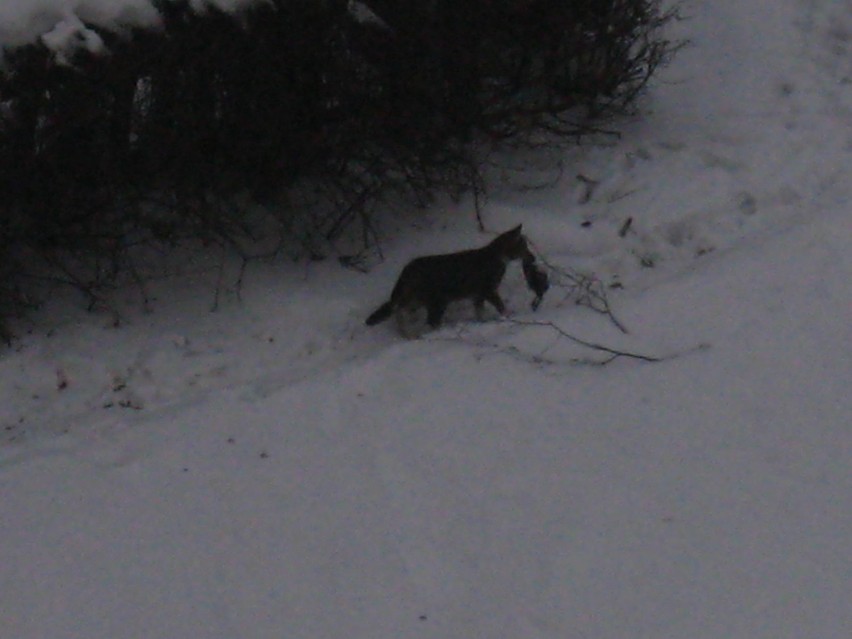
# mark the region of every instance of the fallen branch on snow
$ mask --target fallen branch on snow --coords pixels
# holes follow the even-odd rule
[[[704,342],[694,347],[665,355],[653,355],[616,348],[581,338],[571,334],[554,322],[548,321],[527,320],[508,318],[502,318],[499,322],[521,328],[542,328],[553,332],[555,341],[536,353],[526,352],[514,344],[504,345],[475,334],[472,329],[476,324],[467,323],[456,326],[455,335],[447,335],[447,331],[440,331],[436,334],[424,337],[428,340],[462,342],[492,354],[503,354],[532,364],[553,366],[566,365],[604,366],[618,359],[623,358],[650,363],[657,363],[671,360],[690,353],[707,349],[711,346]],[[563,361],[546,354],[553,347],[556,341],[563,339],[606,356],[599,358],[590,357],[586,358],[573,357]]]
[[[602,360],[575,360],[575,363],[582,363],[600,365],[605,365],[621,357],[648,362],[659,362],[666,358],[627,351],[614,348],[577,337],[569,333],[553,322],[549,321],[523,320],[504,318],[503,321],[514,325],[529,327],[543,327],[554,331],[559,337],[595,351],[605,353],[609,356]]]

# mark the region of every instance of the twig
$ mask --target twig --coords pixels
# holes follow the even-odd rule
[[[480,231],[484,231],[485,227],[482,214],[482,201],[486,194],[483,180],[476,167],[471,167],[471,176],[470,176],[477,224]]]
[[[665,358],[612,348],[598,343],[579,338],[569,333],[553,322],[549,321],[531,320],[521,320],[509,318],[504,318],[503,321],[514,325],[530,327],[543,327],[554,331],[561,337],[587,348],[597,351],[609,354],[609,358],[595,363],[601,365],[607,364],[620,357],[624,357],[647,362],[659,362]]]
[[[215,285],[214,297],[210,312],[217,312],[219,309],[220,297],[224,283],[225,264],[227,259],[227,247],[223,241],[220,245],[222,250],[222,253],[218,264],[216,286]]]
[[[547,321],[534,321],[505,318],[501,321],[512,326],[543,328],[550,330],[555,334],[555,341],[537,353],[527,353],[514,344],[503,345],[486,339],[469,330],[470,325],[464,324],[457,326],[453,335],[448,336],[446,331],[441,331],[436,335],[428,335],[424,338],[430,341],[442,341],[461,342],[475,347],[481,350],[479,357],[489,353],[507,355],[526,362],[538,365],[551,365],[556,366],[570,364],[604,366],[620,358],[627,358],[649,363],[656,363],[669,360],[690,353],[709,349],[709,344],[703,343],[688,349],[663,356],[649,355],[611,347],[574,336],[553,322]],[[607,355],[603,359],[583,358],[572,358],[565,361],[559,361],[545,355],[559,339],[566,339],[582,347]]]
[[[595,191],[599,185],[600,181],[592,179],[582,174],[577,174],[576,179],[584,185],[584,192],[579,201],[580,204],[587,204],[593,197]]]
[[[628,328],[615,316],[601,281],[595,278],[567,268],[558,266],[547,260],[533,243],[527,237],[527,243],[531,246],[536,257],[550,272],[558,276],[551,279],[553,284],[568,290],[567,298],[573,298],[576,304],[587,307],[596,312],[606,315],[614,326],[624,334],[629,334]],[[564,284],[567,279],[568,284]]]

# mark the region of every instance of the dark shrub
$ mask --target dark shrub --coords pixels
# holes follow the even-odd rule
[[[163,25],[155,30],[113,34],[95,25],[86,25],[104,41],[106,53],[83,48],[59,58],[41,42],[5,53],[6,71],[0,78],[0,254],[76,284],[91,297],[134,265],[133,249],[152,242],[171,244],[193,238],[246,250],[247,241],[335,237],[359,221],[366,241],[372,240],[371,207],[391,193],[425,203],[437,191],[456,193],[480,185],[476,149],[574,137],[596,132],[614,117],[631,110],[652,74],[677,47],[661,36],[661,29],[675,14],[661,11],[659,0],[437,0],[428,4],[406,0],[370,0],[352,5],[346,0],[267,0],[234,15],[211,9],[199,15],[185,2],[158,0]],[[249,214],[252,201],[273,203],[265,220]]]

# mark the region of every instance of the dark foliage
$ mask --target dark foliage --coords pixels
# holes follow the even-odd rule
[[[87,24],[105,43],[106,53],[79,50],[68,60],[60,60],[41,43],[5,52],[5,69],[0,78],[0,253],[5,265],[0,294],[10,301],[34,274],[73,283],[93,299],[119,275],[136,272],[136,247],[196,240],[232,247],[247,257],[259,237],[270,241],[332,239],[358,223],[367,244],[374,239],[370,208],[391,193],[425,203],[435,192],[457,193],[482,186],[474,150],[523,143],[546,136],[553,140],[599,132],[611,118],[630,110],[652,74],[677,48],[661,36],[661,29],[675,14],[661,11],[660,0],[365,0],[356,12],[347,0],[265,0],[235,16],[215,10],[194,13],[187,3],[158,0],[162,28],[117,34]],[[262,220],[248,203],[276,202]]]

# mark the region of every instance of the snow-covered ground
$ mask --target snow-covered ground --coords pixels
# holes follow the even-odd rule
[[[253,265],[247,274],[239,302],[231,290],[210,313],[216,270],[157,283],[155,313],[126,312],[118,329],[109,315],[84,315],[58,300],[36,319],[33,331],[0,357],[0,636],[11,639],[350,638],[848,639],[852,618],[852,222],[852,1],[839,0],[720,0],[688,3],[679,31],[692,40],[654,87],[643,119],[629,125],[617,145],[566,152],[563,179],[548,190],[494,192],[483,213],[491,231],[519,223],[552,264],[593,272],[611,288],[609,298],[629,334],[552,289],[535,315],[517,268],[503,283],[515,320],[552,322],[574,336],[665,359],[655,364],[622,358],[600,367],[575,362],[598,356],[543,327],[496,321],[477,324],[463,307],[448,327],[410,342],[396,336],[391,322],[367,329],[362,319],[387,296],[400,267],[413,256],[482,244],[468,203],[435,209],[383,246],[388,260],[366,275],[328,263]],[[634,222],[624,238],[617,233],[629,216]],[[597,182],[591,193],[577,173]]]

